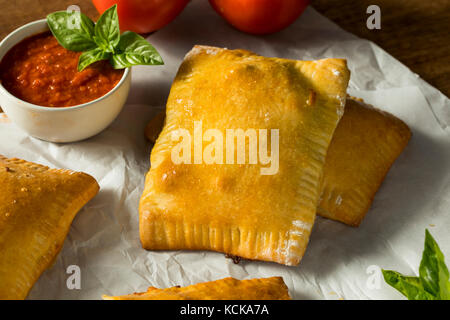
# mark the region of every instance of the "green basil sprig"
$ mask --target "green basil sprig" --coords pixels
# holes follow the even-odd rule
[[[116,4],[103,13],[96,23],[80,12],[75,11],[71,12],[62,11],[53,13],[47,16],[47,21],[49,28],[61,46],[72,51],[82,51],[78,63],[78,71],[81,71],[94,62],[102,60],[109,60],[112,65],[115,69],[121,69],[137,65],[160,65],[164,64],[160,55],[154,47],[141,36],[133,32],[128,31],[120,34],[119,23]]]
[[[428,230],[426,230],[425,239],[425,245],[419,269],[419,277],[413,277],[405,276],[397,272],[388,270],[382,270],[385,281],[404,295],[410,300],[450,300],[450,290],[449,271],[446,265],[444,256],[438,245]]]

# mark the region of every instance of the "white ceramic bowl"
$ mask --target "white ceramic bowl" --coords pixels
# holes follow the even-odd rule
[[[24,101],[17,98],[10,93],[0,84],[0,106],[11,120],[19,127],[32,136],[44,140],[54,142],[70,142],[79,141],[94,136],[103,130],[111,124],[120,112],[123,107],[129,92],[131,80],[131,73],[130,68],[127,68],[118,84],[109,92],[103,96],[95,100],[75,106],[58,108],[38,106]],[[45,19],[29,23],[17,29],[8,35],[0,44],[0,60],[15,45],[27,37],[49,30]]]

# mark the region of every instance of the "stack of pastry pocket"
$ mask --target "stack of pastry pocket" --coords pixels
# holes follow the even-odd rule
[[[151,168],[147,175],[145,187],[140,204],[140,234],[143,247],[152,250],[214,250],[250,259],[270,261],[293,266],[300,262],[306,248],[316,212],[321,215],[354,226],[360,224],[389,168],[405,147],[410,137],[410,130],[400,119],[365,104],[361,100],[345,97],[349,76],[345,60],[329,59],[314,61],[300,61],[262,57],[245,50],[229,50],[196,45],[186,56],[173,83],[166,108],[166,116],[160,114],[151,121],[146,129],[147,137],[155,142],[151,156]],[[273,175],[260,175],[260,165],[188,164],[174,164],[171,160],[171,151],[178,142],[171,137],[180,129],[185,129],[193,135],[194,121],[202,122],[203,130],[241,128],[279,129],[279,171]]]
[[[154,146],[151,155],[151,167],[146,177],[145,187],[140,203],[140,236],[143,247],[152,250],[213,250],[249,259],[271,261],[288,265],[298,265],[305,251],[314,221],[327,149],[344,110],[349,73],[345,61],[340,59],[328,59],[316,61],[299,61],[263,57],[244,50],[233,50],[196,46],[187,54],[174,80],[167,103],[165,125]],[[263,164],[239,164],[175,163],[172,159],[172,152],[180,143],[173,137],[187,131],[194,141],[195,122],[200,123],[204,132],[210,129],[226,134],[227,129],[266,130],[272,141],[272,130],[278,130],[278,171],[269,175],[262,174]]]

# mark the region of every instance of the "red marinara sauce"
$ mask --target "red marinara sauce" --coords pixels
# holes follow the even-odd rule
[[[25,39],[9,50],[0,63],[0,77],[2,85],[13,95],[20,99],[36,105],[51,107],[65,107],[77,105],[94,100],[106,94],[119,82],[122,77],[124,70],[115,70],[108,61],[99,61],[89,66],[79,73],[77,69],[78,59],[81,53],[70,51],[62,47],[50,32],[44,32]]]

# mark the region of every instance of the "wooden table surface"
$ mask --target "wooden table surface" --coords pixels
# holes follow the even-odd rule
[[[344,29],[358,36],[371,40],[402,62],[428,82],[450,97],[450,0],[380,0],[376,1],[366,0],[353,1],[343,0],[312,0],[313,7],[338,24]],[[79,6],[83,12],[94,19],[98,15],[90,0],[14,0],[0,0],[0,39],[16,28],[28,22],[45,17],[47,13],[59,10],[64,10],[70,5],[74,4]],[[373,3],[381,7],[381,30],[369,30],[366,26],[366,8]]]

